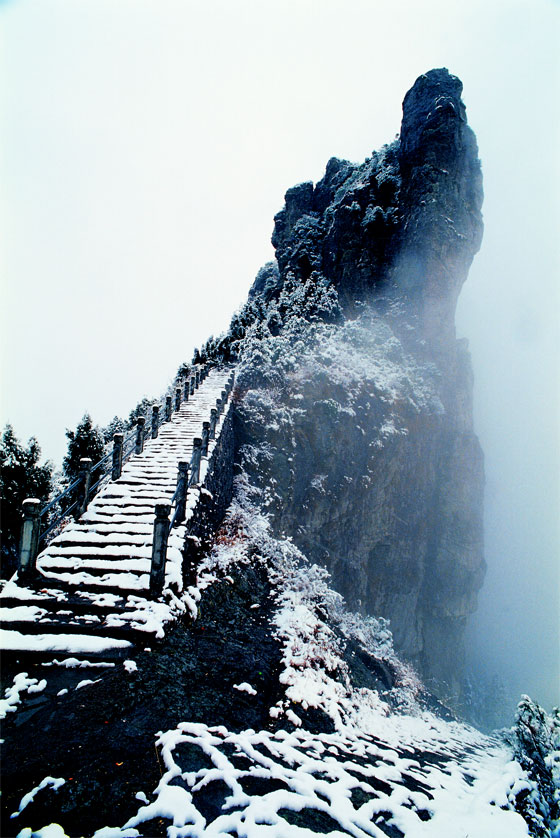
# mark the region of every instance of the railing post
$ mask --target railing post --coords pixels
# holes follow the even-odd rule
[[[18,566],[19,573],[23,579],[30,579],[36,575],[36,561],[38,552],[40,520],[40,500],[32,498],[24,499],[22,506],[24,518],[22,528],[20,542],[20,550]]]
[[[165,567],[169,529],[169,520],[170,506],[166,504],[156,504],[155,511],[150,577],[150,596],[153,598],[160,595],[163,589],[165,578]]]
[[[221,392],[220,407],[220,414],[222,413],[225,407],[225,405],[227,401],[227,394],[226,390],[222,390]]]
[[[198,388],[200,383],[200,371],[197,369],[195,372],[195,384],[196,388]]]
[[[158,438],[159,422],[159,413],[160,405],[153,405],[152,410],[152,422],[151,431],[152,439]]]
[[[208,456],[209,438],[209,434],[210,424],[208,421],[204,421],[203,424],[202,437],[201,452],[202,456]]]
[[[185,520],[186,514],[186,503],[188,487],[189,464],[183,460],[178,463],[177,487],[176,508],[176,513],[175,520],[179,523]]]
[[[169,421],[171,420],[172,408],[172,399],[171,395],[166,397],[165,412],[165,421]]]
[[[197,581],[197,568],[200,557],[200,543],[198,538],[192,535],[186,537],[184,546],[182,552],[182,557],[183,583],[185,588],[196,585]]]
[[[145,417],[139,416],[137,419],[137,429],[135,445],[135,453],[140,455],[143,451],[144,443]]]
[[[123,449],[123,445],[124,435],[121,433],[115,433],[113,437],[112,475],[112,480],[115,481],[121,476],[122,471]]]
[[[191,472],[189,486],[196,486],[200,480],[200,472],[201,450],[202,442],[201,438],[193,438],[193,447],[191,459]]]
[[[78,518],[86,511],[89,498],[89,491],[91,480],[91,470],[92,462],[91,458],[80,458],[80,471],[79,475],[81,482],[78,489],[79,495],[78,504],[76,510],[75,517]]]
[[[181,403],[181,388],[177,387],[175,391],[175,412],[179,411]]]
[[[196,377],[192,376],[190,378],[190,395],[194,395],[195,385],[195,378]]]
[[[220,398],[216,399],[216,407],[217,417],[218,421],[221,415],[222,409],[222,401]]]
[[[184,380],[184,396],[183,394],[184,401],[188,401],[190,392],[190,381],[188,377],[187,376]]]
[[[212,408],[210,412],[210,424],[209,439],[214,439],[215,435],[217,419],[217,412],[216,408]]]

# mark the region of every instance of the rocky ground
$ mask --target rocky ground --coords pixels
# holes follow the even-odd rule
[[[267,711],[283,692],[278,680],[281,659],[279,642],[270,634],[269,617],[272,605],[266,573],[258,568],[234,575],[204,590],[198,620],[191,624],[178,623],[161,644],[151,642],[151,651],[143,651],[135,657],[138,671],[128,674],[122,666],[102,675],[99,682],[50,701],[25,721],[19,713],[9,714],[3,725],[3,794],[2,835],[8,837],[19,832],[19,820],[10,818],[23,796],[47,775],[67,777],[67,783],[57,791],[45,790],[26,811],[26,823],[38,829],[51,821],[57,812],[69,835],[87,835],[110,822],[123,822],[138,808],[133,796],[137,790],[156,787],[161,775],[154,735],[186,719],[224,726],[234,730],[275,726]],[[223,700],[233,684],[248,681],[259,688],[259,702],[239,691],[234,702]]]

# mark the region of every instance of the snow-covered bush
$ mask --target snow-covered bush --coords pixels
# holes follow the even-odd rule
[[[276,635],[282,644],[283,670],[279,678],[286,690],[286,698],[273,708],[271,714],[276,718],[285,715],[296,727],[301,723],[296,706],[319,709],[331,718],[337,729],[360,726],[364,712],[387,713],[388,706],[375,689],[355,688],[345,654],[347,641],[356,642],[365,654],[389,667],[395,682],[391,704],[414,713],[420,711],[416,697],[421,688],[420,681],[411,668],[399,661],[393,649],[392,638],[387,621],[348,612],[341,595],[332,589],[328,571],[310,562],[291,540],[274,536],[266,516],[262,511],[263,490],[252,485],[244,473],[237,478],[236,495],[210,555],[200,568],[204,583],[228,574],[231,567],[259,561],[266,568],[277,604],[273,619]]]
[[[549,715],[527,695],[523,695],[518,705],[515,725],[513,729],[513,742],[516,758],[526,771],[531,782],[531,787],[518,795],[516,803],[518,809],[526,820],[533,835],[542,838],[552,835],[556,838],[560,835],[560,711],[555,707]]]

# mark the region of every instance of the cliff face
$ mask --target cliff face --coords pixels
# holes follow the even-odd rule
[[[481,175],[475,138],[466,121],[461,82],[442,69],[422,75],[404,98],[401,137],[359,165],[331,158],[319,184],[304,183],[286,192],[284,209],[276,215],[273,239],[278,263],[261,270],[234,330],[243,324],[237,415],[240,464],[271,517],[276,532],[291,536],[304,553],[330,570],[334,584],[354,609],[390,619],[397,649],[416,662],[425,678],[455,686],[461,670],[462,636],[467,616],[474,611],[484,571],[482,529],[483,462],[481,450],[472,428],[472,375],[467,346],[455,338],[454,315],[458,295],[481,240]]]

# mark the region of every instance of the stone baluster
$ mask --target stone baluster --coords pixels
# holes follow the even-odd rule
[[[137,427],[135,445],[135,454],[140,454],[143,452],[144,444],[145,422],[145,417],[139,416],[137,419]]]
[[[172,410],[172,399],[171,395],[166,397],[165,410],[165,421],[169,421],[171,420]]]
[[[190,393],[190,381],[188,376],[184,380],[184,393],[183,395],[184,401],[188,401]]]
[[[169,530],[169,520],[170,506],[167,504],[156,504],[155,509],[150,577],[150,596],[154,598],[160,595],[163,589],[165,578],[165,568]]]
[[[200,382],[200,371],[197,369],[195,372],[195,387],[198,389]]]
[[[201,438],[194,438],[193,443],[193,447],[191,459],[191,470],[189,486],[195,486],[199,483],[200,479],[201,448],[202,444]]]
[[[152,420],[151,431],[152,439],[156,439],[158,437],[159,425],[159,415],[160,405],[153,405],[152,410]]]
[[[176,500],[176,510],[175,521],[179,523],[185,520],[186,514],[186,503],[188,487],[189,471],[189,464],[181,460],[178,464]]]
[[[181,395],[182,391],[180,387],[175,388],[175,412],[179,411],[181,403]]]
[[[210,420],[209,439],[211,440],[215,439],[216,424],[218,416],[216,408],[212,408],[210,412],[210,416],[211,416]]]
[[[92,462],[91,458],[81,458],[80,461],[80,472],[79,472],[80,484],[78,488],[78,501],[75,513],[75,517],[78,518],[86,511],[89,498],[89,492],[91,480],[91,472]]]
[[[185,540],[184,546],[182,552],[182,571],[184,588],[191,586],[195,586],[197,582],[197,567],[201,557],[200,541],[197,537],[188,535]]]
[[[21,534],[20,543],[20,549],[18,565],[18,571],[22,579],[32,579],[36,574],[36,561],[38,552],[40,521],[40,508],[41,504],[40,500],[32,498],[28,498],[23,501],[22,508],[24,517]]]
[[[190,395],[194,395],[195,387],[195,378],[196,377],[192,376],[190,378]]]
[[[118,480],[122,473],[123,451],[123,445],[124,435],[121,433],[115,433],[113,437],[112,468],[112,480],[114,481]]]
[[[209,436],[210,422],[204,420],[203,424],[202,437],[202,441],[201,450],[202,456],[208,456]]]

